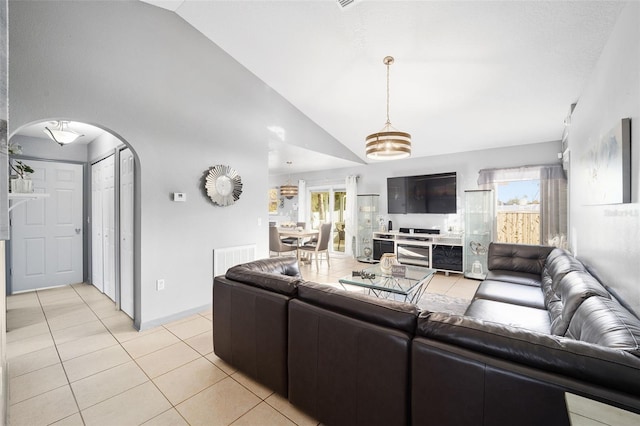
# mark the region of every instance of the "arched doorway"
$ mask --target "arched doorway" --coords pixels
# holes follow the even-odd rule
[[[23,204],[11,211],[11,238],[7,262],[11,269],[7,288],[9,294],[36,289],[82,282],[91,283],[113,300],[117,306],[134,319],[135,313],[135,286],[134,265],[135,179],[137,156],[127,143],[115,133],[102,127],[73,121],[68,122],[68,128],[82,136],[72,143],[61,146],[49,137],[49,131],[59,119],[35,122],[18,129],[9,139],[10,148],[20,147],[10,157],[10,161],[34,166],[32,175],[35,194],[49,194]],[[10,202],[15,204],[20,195],[10,195]]]

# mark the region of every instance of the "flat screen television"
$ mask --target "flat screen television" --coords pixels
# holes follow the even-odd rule
[[[387,178],[387,190],[388,214],[426,213],[446,214],[457,212],[457,176],[455,172],[436,174]]]

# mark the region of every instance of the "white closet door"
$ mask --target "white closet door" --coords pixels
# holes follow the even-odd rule
[[[115,175],[114,156],[112,155],[103,160],[102,179],[102,220],[103,262],[103,279],[104,293],[110,298],[115,301],[115,246],[117,237],[115,233]]]
[[[121,150],[120,157],[120,306],[123,311],[133,318],[134,314],[134,200],[134,158],[130,149]]]
[[[35,192],[50,193],[49,198],[39,199],[22,204],[14,208],[11,214],[12,292],[16,292],[82,282],[83,267],[82,232],[83,165],[30,160],[26,162],[36,171],[32,176]]]
[[[92,250],[91,254],[92,260],[92,275],[91,280],[92,284],[102,292],[104,292],[103,273],[103,247],[102,214],[102,171],[103,165],[101,162],[91,165],[92,187]]]

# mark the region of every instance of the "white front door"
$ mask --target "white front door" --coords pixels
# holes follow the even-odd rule
[[[125,149],[120,152],[120,306],[123,311],[133,318],[134,314],[134,200],[134,158],[130,149]]]
[[[82,282],[83,276],[83,224],[82,220],[83,180],[83,165],[30,160],[25,160],[35,171],[32,176],[34,192],[50,194],[49,198],[33,200],[15,207],[11,212],[11,249],[12,263],[11,267],[12,293],[36,289]]]

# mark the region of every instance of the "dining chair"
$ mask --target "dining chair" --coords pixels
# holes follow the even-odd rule
[[[328,248],[331,235],[332,223],[326,223],[321,225],[319,234],[318,239],[316,243],[310,242],[298,248],[304,252],[308,252],[311,261],[315,257],[316,268],[319,270],[319,258],[321,253],[325,253],[327,261],[328,267],[330,267],[330,263],[329,252]]]
[[[297,249],[297,244],[296,246],[283,243],[280,238],[277,227],[269,227],[269,248],[270,252],[276,252],[280,257],[280,253],[296,251]]]

